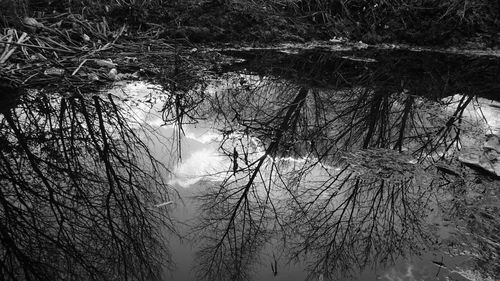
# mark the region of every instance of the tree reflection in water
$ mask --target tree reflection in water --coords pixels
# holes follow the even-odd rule
[[[455,157],[462,144],[488,131],[480,121],[474,122],[465,115],[466,107],[475,102],[473,94],[488,96],[492,94],[492,75],[485,75],[487,89],[480,88],[477,75],[450,70],[450,62],[434,66],[407,60],[410,56],[386,60],[374,67],[369,60],[345,58],[337,54],[305,55],[276,62],[269,56],[270,68],[261,70],[247,63],[247,72],[261,75],[228,76],[228,84],[209,92],[204,80],[181,69],[178,62],[161,86],[168,93],[162,110],[164,122],[177,127],[173,142],[180,148],[183,126],[203,118],[214,122],[222,137],[220,149],[230,161],[224,180],[203,190],[198,222],[192,234],[200,244],[196,266],[202,280],[249,280],[257,269],[267,268],[270,274],[280,275],[283,256],[292,261],[305,261],[310,279],[358,274],[364,268],[437,247],[437,234],[427,219],[430,210],[444,206],[452,213],[469,213],[474,211],[462,202],[464,190],[470,188],[471,177],[462,171]],[[136,122],[124,112],[121,104],[112,97],[76,95],[62,98],[40,92],[0,102],[1,183],[0,202],[0,273],[8,280],[159,280],[163,263],[170,263],[167,249],[162,247],[164,228],[173,231],[172,222],[164,209],[155,207],[172,200],[176,193],[161,180],[167,171],[150,153]],[[467,224],[471,234],[477,228],[487,237],[494,235],[494,229]],[[489,68],[498,69],[497,65],[486,64]],[[492,257],[496,248],[489,247]],[[492,213],[485,213],[486,222]]]
[[[432,100],[419,95],[426,87],[411,80],[414,76],[393,83],[371,71],[346,77],[348,71],[342,72],[342,64],[337,64],[327,85],[322,86],[321,79],[312,75],[326,75],[319,69],[304,73],[306,78],[287,74],[291,82],[270,78],[255,78],[243,75],[236,79],[233,86],[221,90],[211,97],[224,139],[221,149],[232,161],[226,180],[219,185],[208,189],[200,198],[202,203],[200,224],[194,229],[204,238],[197,263],[200,276],[210,280],[249,280],[253,269],[268,268],[267,264],[258,264],[265,260],[266,248],[274,240],[272,247],[283,250],[291,260],[306,260],[310,278],[327,277],[358,273],[365,267],[391,261],[403,256],[430,250],[435,246],[437,235],[427,221],[427,214],[444,199],[439,197],[458,187],[463,189],[466,183],[453,156],[461,148],[464,137],[484,134],[488,129],[463,116],[466,107],[474,101],[474,96],[440,99],[451,93],[435,93],[442,85],[428,84],[426,96],[437,97]],[[281,76],[277,70],[282,68],[272,65],[273,75]],[[453,112],[445,111],[451,107]]]
[[[16,104],[9,107],[2,107],[0,127],[1,136],[0,177],[2,188],[0,194],[0,275],[9,280],[160,280],[163,267],[171,262],[163,243],[164,227],[173,230],[167,213],[153,205],[171,200],[174,194],[162,180],[165,168],[153,158],[133,123],[113,97],[75,95],[71,97],[62,97],[41,92],[19,96]]]

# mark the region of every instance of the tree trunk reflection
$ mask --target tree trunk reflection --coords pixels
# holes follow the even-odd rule
[[[0,160],[0,179],[2,187],[0,194],[0,259],[0,274],[8,280],[148,280],[160,280],[161,264],[170,262],[162,242],[163,230],[158,227],[162,222],[168,229],[172,227],[168,214],[153,206],[175,196],[162,180],[166,169],[152,157],[146,145],[139,137],[140,133],[112,97],[86,97],[79,95],[66,98],[40,92],[21,96],[17,107],[3,110],[0,123],[2,144]]]
[[[435,247],[436,234],[426,220],[427,215],[441,200],[438,195],[464,183],[462,178],[444,173],[433,164],[439,161],[451,161],[450,157],[460,149],[463,134],[476,134],[480,128],[463,130],[465,125],[464,109],[474,101],[474,97],[465,95],[460,99],[433,101],[417,95],[417,88],[380,83],[368,84],[374,77],[361,74],[347,86],[345,80],[333,86],[316,86],[304,77],[287,82],[269,77],[258,78],[244,77],[209,98],[223,137],[221,149],[232,163],[223,182],[209,188],[202,197],[201,218],[195,229],[197,237],[203,237],[198,263],[199,276],[211,280],[248,280],[257,268],[267,268],[265,256],[270,256],[269,246],[281,250],[292,261],[306,261],[310,278],[321,276],[332,278],[358,273],[365,267],[395,260],[410,253],[416,254]],[[308,78],[322,73],[313,71],[303,75]],[[272,273],[276,275],[276,260],[271,262]],[[454,112],[445,112],[445,106],[454,108]]]

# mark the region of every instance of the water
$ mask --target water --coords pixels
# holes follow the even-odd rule
[[[54,264],[57,270],[49,269],[41,273],[65,279],[131,275],[143,280],[411,280],[498,280],[499,222],[498,177],[477,166],[465,165],[459,157],[465,153],[481,156],[486,135],[500,134],[499,90],[500,61],[495,57],[395,50],[283,50],[223,51],[219,56],[233,56],[232,63],[216,64],[202,75],[182,76],[156,84],[139,82],[123,83],[94,97],[71,97],[48,93],[28,94],[2,111],[2,184],[7,187],[3,195],[2,225],[21,243],[34,252],[33,260],[45,265]],[[89,245],[89,267],[82,266],[84,248]],[[10,259],[20,263],[22,256],[5,248]],[[14,213],[21,217],[32,212],[31,220],[11,220]],[[88,231],[94,228],[105,234],[96,237]],[[55,255],[63,256],[66,261],[49,258]],[[73,252],[64,248],[76,244]],[[168,242],[163,249],[157,243]]]

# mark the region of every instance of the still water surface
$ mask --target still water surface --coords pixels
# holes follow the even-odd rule
[[[498,58],[396,50],[327,51],[323,50],[239,50],[218,53],[234,63],[216,64],[201,75],[180,76],[154,84],[141,82],[120,83],[109,91],[93,97],[71,97],[50,93],[45,97],[27,95],[9,110],[2,109],[3,181],[8,187],[3,218],[8,220],[11,209],[20,213],[38,206],[44,210],[26,226],[33,230],[41,220],[47,227],[50,239],[37,241],[56,248],[76,244],[75,249],[83,249],[85,243],[101,255],[93,259],[97,267],[111,264],[111,269],[92,273],[113,276],[138,269],[136,279],[193,280],[495,280],[499,279],[500,221],[499,183],[495,165],[500,159],[500,147],[495,136],[500,136],[500,62]],[[64,265],[64,261],[51,260],[58,270],[74,276],[91,276],[92,267]],[[36,259],[46,262],[53,251],[41,248]],[[37,184],[36,192],[16,193],[19,186],[28,188],[33,183]],[[149,264],[159,262],[160,276],[146,270]],[[103,236],[95,238],[88,227],[101,229]],[[10,222],[5,224],[14,230],[22,222]],[[20,175],[16,170],[34,171],[34,175]],[[59,254],[77,259],[64,249]],[[73,240],[68,236],[74,232],[81,238]],[[54,215],[52,220],[42,216],[43,212]],[[19,232],[19,236],[28,239],[29,234]],[[95,198],[95,204],[84,198]]]

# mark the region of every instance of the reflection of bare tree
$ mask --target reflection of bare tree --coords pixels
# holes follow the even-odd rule
[[[175,125],[176,129],[175,143],[176,147],[180,152],[182,143],[181,140],[184,133],[183,126],[187,124],[194,124],[204,117],[203,108],[203,104],[206,100],[204,90],[206,86],[201,76],[204,72],[197,67],[181,53],[176,53],[172,62],[166,57],[162,57],[161,60],[168,60],[163,63],[173,67],[162,69],[162,75],[159,82],[165,92],[167,93],[166,98],[161,110],[164,123],[170,125]],[[181,157],[179,152],[178,156]]]
[[[468,57],[428,52],[417,53],[406,51],[369,50],[362,51],[325,52],[314,50],[291,55],[274,51],[228,52],[247,60],[237,67],[243,67],[254,73],[276,77],[297,83],[327,90],[319,100],[321,106],[331,107],[312,115],[321,118],[323,113],[335,111],[336,117],[328,116],[322,123],[331,127],[336,118],[342,118],[335,136],[338,146],[360,144],[364,147],[381,147],[402,150],[412,145],[411,151],[420,159],[441,159],[461,146],[460,135],[469,132],[474,125],[467,125],[462,118],[466,107],[472,103],[474,95],[495,99],[499,86],[495,75],[500,68],[499,61],[481,57]],[[458,94],[464,95],[460,100],[452,105],[456,110],[453,114],[443,114],[443,107],[449,106],[453,102],[440,100]]]
[[[416,138],[421,145],[412,152],[420,159],[431,158],[445,159],[448,153],[461,149],[461,138],[464,131],[464,119],[463,117],[465,110],[471,103],[474,100],[474,96],[467,96],[463,95],[457,104],[453,104],[454,110],[453,114],[449,116],[439,124],[425,125],[417,126],[418,130],[414,133],[413,137]],[[471,124],[464,132],[473,131],[470,133],[476,133],[476,129],[474,131]],[[417,111],[416,116],[420,120],[426,117],[419,116]],[[436,111],[434,114],[438,114]]]
[[[8,280],[160,280],[161,264],[170,261],[160,240],[165,230],[158,229],[158,224],[164,222],[167,228],[171,228],[167,214],[152,205],[170,199],[171,193],[162,181],[162,166],[150,155],[146,146],[140,139],[129,118],[111,96],[106,98],[77,96],[59,99],[40,92],[21,97],[16,108],[3,109],[0,125],[1,131],[0,180],[2,187],[0,194],[0,274]]]
[[[369,85],[370,76],[360,76],[363,86],[341,84],[332,89],[306,87],[302,81],[297,84],[272,81],[271,77],[241,82],[252,77],[240,78],[235,87],[214,96],[211,101],[225,139],[221,148],[232,161],[232,173],[217,188],[211,189],[205,194],[202,208],[204,215],[200,224],[207,242],[201,249],[201,269],[204,274],[215,274],[223,280],[249,275],[245,270],[256,262],[271,237],[280,238],[292,258],[308,258],[310,273],[329,276],[358,270],[370,264],[393,260],[409,251],[417,252],[430,243],[432,235],[425,221],[426,212],[436,203],[433,197],[438,186],[433,178],[438,172],[431,164],[438,159],[446,158],[459,148],[462,135],[465,108],[474,99],[466,95],[457,102],[429,101],[418,96],[415,88],[385,87],[382,82]],[[449,114],[443,109],[448,105],[456,109]],[[455,183],[448,182],[438,185],[442,188]],[[222,273],[229,268],[232,273],[227,276]],[[261,149],[251,148],[257,142]],[[228,257],[238,257],[237,267],[234,259]]]
[[[202,230],[204,247],[199,253],[198,259],[199,263],[198,269],[200,278],[208,280],[250,280],[250,274],[257,261],[266,239],[269,235],[267,228],[268,224],[264,202],[253,201],[254,197],[241,200],[240,208],[234,208],[240,199],[232,194],[233,188],[217,190],[204,196],[205,203],[202,224],[197,226],[199,230]]]
[[[253,161],[248,159],[248,149],[242,155],[245,159],[245,164],[240,171],[243,175],[241,178],[229,179],[218,189],[204,197],[205,203],[204,210],[206,222],[202,222],[200,229],[206,233],[210,233],[208,237],[210,243],[200,252],[202,261],[200,271],[203,276],[211,276],[221,280],[248,280],[248,274],[247,270],[257,249],[261,247],[268,231],[268,220],[269,210],[274,205],[270,198],[270,186],[263,182],[264,176],[261,169],[267,164],[268,157],[276,155],[281,141],[288,130],[296,125],[297,119],[308,93],[307,89],[301,88],[288,106],[284,108],[276,118],[280,125],[274,132],[271,143],[263,154]],[[234,176],[239,171],[236,167]],[[261,187],[266,191],[260,192]],[[217,214],[214,219],[213,214]]]
[[[367,148],[374,147],[409,151],[420,159],[443,157],[461,147],[460,138],[464,128],[469,126],[469,130],[473,128],[474,124],[467,125],[463,117],[466,108],[474,100],[473,96],[463,96],[459,101],[427,101],[404,89],[392,93],[383,88],[354,88],[336,89],[310,89],[300,111],[295,116],[288,130],[282,132],[284,136],[279,147],[280,155],[304,156],[311,152],[316,158],[336,150],[349,150],[353,148]],[[265,81],[249,91],[241,90],[229,95],[222,95],[216,98],[217,111],[223,122],[226,134],[238,131],[248,133],[268,143],[272,142],[280,128],[281,113],[289,107],[290,98],[299,90],[297,86],[276,83],[272,81]],[[447,106],[455,110],[449,114],[443,109]]]
[[[286,205],[292,206],[287,219],[289,230],[295,230],[298,237],[289,245],[292,256],[297,257],[309,255],[311,273],[322,274],[329,277],[356,271],[370,265],[374,262],[381,263],[390,261],[409,252],[417,252],[430,242],[423,219],[432,195],[426,180],[422,179],[423,173],[419,166],[407,162],[407,158],[385,149],[356,151],[342,155],[343,162],[335,168],[327,168],[319,181],[303,179],[302,185],[296,189]]]

